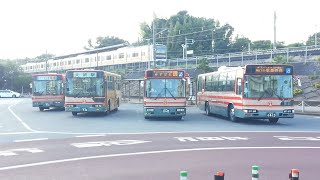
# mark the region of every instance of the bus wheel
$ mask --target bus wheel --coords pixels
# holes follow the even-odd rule
[[[146,119],[150,119],[150,117],[146,116],[143,117]]]
[[[181,120],[182,118],[182,116],[177,116],[176,118],[177,120]]]
[[[108,102],[108,107],[106,113],[106,115],[110,114],[111,112],[110,99]]]
[[[43,107],[39,107],[39,109],[40,111],[44,111],[44,108]]]
[[[72,112],[73,117],[74,116],[77,116],[77,112]]]
[[[206,102],[205,107],[205,111],[207,116],[210,116],[211,112],[210,114],[210,108],[208,102]]]
[[[270,118],[269,121],[271,123],[277,123],[279,119],[280,118]]]
[[[228,116],[230,121],[235,122],[236,122],[237,118],[236,120],[234,106],[233,105],[229,105],[228,110]]]

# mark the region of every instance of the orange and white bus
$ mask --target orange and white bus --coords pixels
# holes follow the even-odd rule
[[[32,77],[32,103],[33,107],[39,107],[39,110],[42,111],[45,109],[49,109],[50,107],[59,108],[64,108],[65,98],[64,93],[64,89],[63,87],[65,79],[65,76],[62,74],[48,73],[50,74],[33,74]]]
[[[146,70],[144,80],[144,117],[147,119],[151,117],[174,117],[180,119],[186,115],[186,72],[183,70]]]
[[[220,67],[217,72],[214,72],[198,75],[197,94],[197,104],[200,109],[205,111],[207,115],[216,114],[228,117],[231,121],[235,121],[239,118],[246,119],[267,119],[272,123],[278,122],[279,118],[294,118],[293,95],[293,67],[290,65],[247,65],[243,67]]]
[[[122,94],[121,93],[121,75],[113,73],[100,70],[68,70],[66,73],[66,85],[65,110],[72,113],[75,117],[79,113],[103,113],[107,114],[114,110],[118,110]]]

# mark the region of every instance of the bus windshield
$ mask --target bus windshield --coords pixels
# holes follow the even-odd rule
[[[62,80],[34,80],[33,85],[33,95],[59,95],[63,94],[63,89]]]
[[[286,98],[293,98],[292,76],[290,75],[246,75],[245,78],[244,93],[244,97],[251,98],[260,98],[258,99],[267,98],[277,98],[281,99]]]
[[[66,96],[77,97],[100,97],[104,96],[104,81],[103,77],[76,77],[70,78],[72,77],[67,77],[66,82]]]
[[[159,98],[164,98],[162,97],[171,98],[176,98],[185,97],[185,80],[181,79],[149,79],[147,80],[146,81],[146,97]]]

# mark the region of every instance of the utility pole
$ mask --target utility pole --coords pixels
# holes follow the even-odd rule
[[[317,25],[315,25],[315,47],[317,47]]]
[[[153,58],[152,58],[154,63],[155,63],[155,59],[156,55],[155,57],[156,51],[156,47],[155,32],[155,28],[156,30],[155,25],[155,17],[154,15],[153,23],[152,27],[153,25]]]
[[[45,58],[46,66],[46,73],[48,73],[48,63],[47,52],[47,48],[46,50]]]
[[[275,51],[276,47],[276,20],[277,16],[276,15],[276,11],[274,11],[274,39],[273,48]]]
[[[151,64],[150,57],[151,59],[150,54],[150,39],[147,39],[148,45],[148,69],[150,69],[150,62]]]

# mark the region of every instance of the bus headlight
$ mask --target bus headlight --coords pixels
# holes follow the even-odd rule
[[[147,108],[146,111],[149,112],[153,112],[155,110],[152,108]]]
[[[175,111],[180,112],[184,112],[186,110],[182,108],[179,108]]]
[[[258,113],[258,110],[254,109],[247,109],[243,110],[245,113]]]
[[[102,107],[102,105],[100,104],[96,104],[98,105],[91,105],[94,107]]]
[[[292,109],[287,109],[282,111],[284,112],[282,113],[294,113],[294,110]]]
[[[65,106],[70,108],[71,107],[75,107],[75,105],[69,105],[71,104]]]

